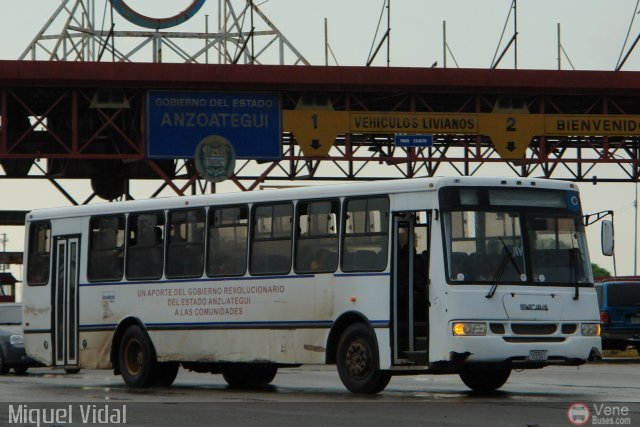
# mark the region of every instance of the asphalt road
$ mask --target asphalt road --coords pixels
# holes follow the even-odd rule
[[[581,403],[578,412],[588,410],[587,425],[640,425],[640,361],[635,360],[630,363],[596,363],[577,367],[549,367],[541,370],[514,372],[509,381],[498,393],[481,396],[470,392],[456,376],[417,376],[395,377],[383,392],[375,396],[356,396],[344,389],[333,367],[305,367],[280,371],[271,386],[258,390],[236,390],[228,388],[221,375],[197,374],[181,370],[173,387],[137,390],[127,388],[119,376],[114,376],[111,371],[82,371],[78,374],[66,374],[62,371],[45,368],[31,369],[24,377],[12,374],[0,377],[0,426],[65,426],[106,425],[149,426],[326,426],[433,426],[572,426],[569,416],[585,415],[568,412],[571,405]]]

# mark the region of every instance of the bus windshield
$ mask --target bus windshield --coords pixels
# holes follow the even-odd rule
[[[494,203],[482,206],[482,194],[472,198],[473,202],[465,206],[465,196],[460,194],[462,202],[447,209],[447,197],[444,198],[443,212],[447,275],[450,283],[515,283],[533,285],[551,284],[564,285],[592,284],[593,280],[587,248],[586,237],[581,215],[555,205],[551,207],[525,206],[511,200],[508,208],[500,208]],[[555,198],[554,204],[561,199]]]

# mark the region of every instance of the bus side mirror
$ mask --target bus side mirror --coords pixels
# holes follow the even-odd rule
[[[601,236],[602,254],[605,256],[612,256],[614,251],[614,233],[613,222],[609,220],[603,220],[601,226]]]

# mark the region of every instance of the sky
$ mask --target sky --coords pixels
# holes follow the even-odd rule
[[[618,62],[628,31],[630,39],[627,47],[640,32],[640,16],[634,14],[638,0],[518,0],[517,5],[518,45],[518,68],[537,69],[557,69],[558,24],[560,24],[562,45],[573,66],[580,70],[613,70]],[[437,67],[443,67],[443,21],[447,22],[447,43],[459,66],[465,68],[488,68],[492,63],[510,8],[511,0],[391,0],[390,66],[429,67],[437,61]],[[371,49],[386,29],[386,14],[374,40],[384,0],[255,0],[263,12],[312,65],[324,65],[324,19],[327,19],[329,44],[335,56],[328,62],[332,65],[364,65]],[[620,276],[634,274],[634,214],[635,186],[631,184],[581,184],[583,209],[587,213],[611,209],[615,211],[617,271]],[[52,15],[61,2],[57,0],[2,0],[4,6],[0,15],[0,59],[17,59]],[[67,204],[66,200],[48,183],[19,182],[3,180],[0,188],[15,194],[16,188],[21,189],[9,206],[4,204],[1,209],[29,209]],[[127,4],[141,13],[158,18],[173,15],[188,6],[192,0],[129,0]],[[211,33],[217,26],[219,0],[208,0],[195,17],[170,31],[204,32],[207,14]],[[591,226],[588,232],[592,260],[613,271],[612,259],[600,256],[599,227]],[[107,29],[111,22],[102,19],[106,0],[96,0],[96,27]],[[630,57],[623,69],[629,71],[640,71],[640,46]],[[10,230],[8,250],[22,250],[22,236]],[[115,30],[140,30],[116,15]],[[500,51],[514,32],[513,14],[507,24]],[[514,68],[514,55],[511,49],[501,62],[501,68]],[[381,50],[373,65],[386,66],[386,47]],[[150,53],[142,51],[136,60],[150,61]],[[236,11],[241,10],[244,0],[232,0]],[[82,183],[64,184],[83,192]],[[567,58],[563,57],[562,68],[571,69]],[[450,54],[446,62],[449,67],[456,66]]]

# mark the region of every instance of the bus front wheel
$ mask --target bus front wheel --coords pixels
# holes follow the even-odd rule
[[[152,385],[155,378],[153,374],[156,363],[155,356],[152,345],[148,337],[138,325],[132,325],[124,332],[119,349],[119,363],[121,374],[126,384],[131,387],[137,388],[146,387]]]
[[[508,379],[511,373],[511,369],[507,368],[494,368],[472,367],[467,367],[462,370],[459,375],[465,385],[475,392],[482,393],[490,393],[495,391],[504,385]]]
[[[371,328],[362,323],[355,323],[347,328],[343,333],[339,341],[337,349],[337,369],[341,380],[346,388],[353,393],[366,394],[375,394],[383,390],[391,379],[390,372],[379,370],[379,358],[375,335]]]

